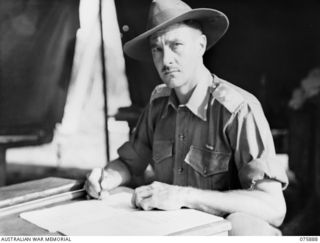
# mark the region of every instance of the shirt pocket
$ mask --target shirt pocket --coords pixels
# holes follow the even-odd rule
[[[216,151],[198,147],[192,145],[189,151],[186,156],[185,161],[191,168],[188,178],[190,185],[203,189],[218,189],[222,190],[228,188],[228,176],[229,162],[231,158],[231,153]]]
[[[155,179],[158,181],[166,183],[172,183],[172,179],[173,157],[173,142],[171,141],[154,141],[153,144],[153,155]]]

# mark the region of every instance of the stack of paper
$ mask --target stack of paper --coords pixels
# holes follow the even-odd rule
[[[173,211],[162,211],[158,210],[150,211],[143,211],[133,208],[131,204],[131,200],[132,192],[127,191],[121,191],[111,196],[104,200],[94,200],[80,201],[45,209],[23,213],[19,216],[35,224],[52,232],[59,232],[65,235],[158,235],[166,235],[203,225],[209,224],[218,221],[223,220],[223,218],[208,214],[198,211],[189,209],[185,209]]]

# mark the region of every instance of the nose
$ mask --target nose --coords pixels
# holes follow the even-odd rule
[[[171,48],[166,47],[165,49],[164,47],[163,54],[163,65],[166,66],[171,66],[173,63],[174,58],[172,50],[169,49]]]

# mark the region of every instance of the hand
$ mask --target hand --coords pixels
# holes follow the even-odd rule
[[[133,194],[132,200],[132,204],[136,207],[140,208],[144,210],[160,209],[165,210],[175,210],[179,209],[184,206],[184,200],[186,193],[185,189],[186,188],[167,184],[159,182],[154,182],[147,186],[143,186],[136,188]]]
[[[85,183],[84,188],[87,192],[89,197],[100,199],[102,199],[106,198],[109,194],[107,190],[105,190],[103,185],[105,184],[105,173],[103,172],[104,168],[95,168],[87,175],[87,179]]]

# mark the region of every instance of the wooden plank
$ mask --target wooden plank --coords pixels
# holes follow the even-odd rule
[[[0,144],[4,144],[6,145],[11,143],[26,142],[34,142],[38,140],[39,139],[39,135],[35,135],[31,134],[33,135],[1,135],[0,138]]]
[[[43,198],[54,195],[82,188],[83,182],[78,181],[69,179],[57,178],[53,177],[49,177],[44,179],[36,180],[0,188],[0,208],[3,208],[23,203],[33,200]]]
[[[84,189],[80,189],[80,190],[62,193],[55,195],[30,201],[29,201],[11,206],[2,208],[0,210],[0,218],[4,216],[10,215],[35,209],[41,208],[52,205],[58,203],[69,201],[74,199],[83,197],[87,194],[86,193]]]
[[[5,185],[6,181],[6,149],[4,147],[0,146],[0,187]]]
[[[48,178],[44,179],[29,182],[8,186],[0,189],[0,197],[8,198],[8,195],[2,195],[2,191],[8,193],[8,190],[14,199],[15,198],[28,193],[22,189],[33,192],[42,191],[46,188],[53,188],[57,185],[58,189],[54,195],[43,197],[43,193],[38,199],[21,202],[17,204],[1,208],[0,209],[0,235],[5,235],[9,236],[16,235],[62,235],[56,232],[51,233],[19,217],[19,213],[34,209],[38,209],[61,204],[80,198],[85,195],[85,191],[82,189],[74,191],[72,190],[75,189],[82,188],[82,183],[78,181],[74,180],[59,178]],[[62,191],[69,190],[68,192],[60,193],[61,189]],[[64,184],[67,187],[63,187]]]

